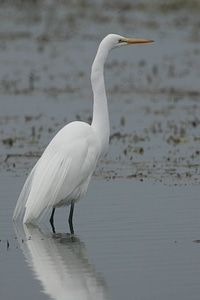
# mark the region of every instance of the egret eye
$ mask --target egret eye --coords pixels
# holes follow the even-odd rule
[[[124,40],[120,39],[119,38],[118,43],[123,43],[123,41]]]

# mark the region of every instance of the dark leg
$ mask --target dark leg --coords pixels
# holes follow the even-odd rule
[[[74,207],[74,203],[72,202],[71,204],[69,216],[68,220],[71,234],[74,234],[73,223],[73,217]]]
[[[55,206],[52,210],[52,215],[51,213],[50,221],[49,219],[52,229],[53,233],[55,233],[54,220]]]

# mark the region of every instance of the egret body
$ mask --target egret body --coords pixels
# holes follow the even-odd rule
[[[13,220],[22,218],[24,223],[32,223],[48,208],[52,208],[52,212],[50,221],[54,231],[54,216],[55,208],[68,205],[71,205],[69,217],[69,222],[71,233],[73,233],[73,225],[72,221],[74,208],[74,204],[84,195],[87,189],[92,175],[98,161],[107,151],[109,143],[109,133],[110,135],[108,108],[104,80],[104,65],[108,54],[111,49],[130,44],[151,42],[153,40],[125,38],[121,36],[113,34],[108,34],[102,41],[99,46],[96,56],[92,65],[91,76],[91,81],[93,93],[93,117],[91,125],[83,122],[78,121],[72,122],[62,128],[54,137],[44,151],[41,157],[34,166],[27,179],[22,190],[16,205],[13,216]]]

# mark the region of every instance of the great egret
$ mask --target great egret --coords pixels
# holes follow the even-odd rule
[[[130,44],[143,43],[148,43],[153,41],[151,40],[143,39],[125,38],[119,35],[113,34],[109,34],[101,41],[91,69],[91,81],[93,93],[93,117],[91,125],[80,121],[72,122],[65,126],[55,135],[30,173],[19,196],[13,216],[13,220],[23,217],[23,223],[31,223],[36,219],[48,208],[52,208],[52,212],[50,222],[54,232],[54,213],[56,207],[71,205],[68,221],[71,233],[74,233],[72,220],[73,218],[74,205],[85,193],[87,189],[92,175],[98,161],[107,151],[109,143],[109,135],[110,131],[109,124],[109,119],[106,94],[104,80],[104,64],[108,54],[111,49]]]

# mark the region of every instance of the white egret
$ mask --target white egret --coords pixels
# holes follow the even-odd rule
[[[109,132],[110,134],[107,100],[104,81],[104,64],[110,50],[124,45],[140,43],[149,43],[153,40],[127,38],[114,34],[109,34],[104,38],[100,44],[91,69],[91,81],[93,93],[93,117],[91,125],[80,121],[72,122],[65,126],[55,135],[30,173],[19,196],[13,216],[13,220],[23,218],[23,223],[32,223],[36,219],[48,208],[52,208],[52,212],[50,222],[54,232],[54,216],[55,208],[68,205],[71,205],[68,222],[69,222],[71,233],[74,233],[72,220],[73,218],[74,205],[85,193],[87,189],[92,175],[98,161],[107,151],[109,143]]]

